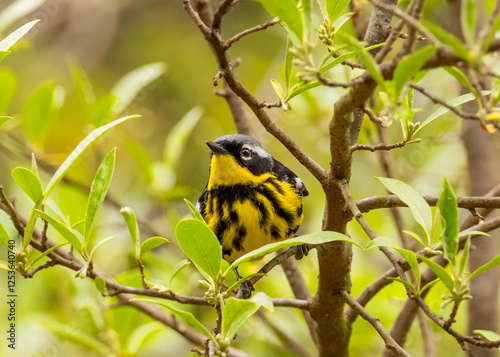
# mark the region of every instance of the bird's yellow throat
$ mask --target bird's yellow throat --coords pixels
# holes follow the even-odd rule
[[[227,186],[231,186],[241,184],[247,184],[251,183],[252,185],[259,184],[267,179],[272,175],[267,173],[257,176],[251,173],[249,169],[238,164],[233,156],[225,154],[214,154],[211,159],[210,174],[208,185],[208,189],[210,190],[222,185]]]

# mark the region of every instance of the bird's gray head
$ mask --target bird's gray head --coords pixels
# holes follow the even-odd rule
[[[259,142],[249,136],[240,134],[231,134],[219,137],[213,142],[208,141],[206,142],[213,154],[227,154],[233,156],[240,165],[247,168],[255,175],[260,175],[264,173],[271,172],[274,164],[273,156],[265,150]]]

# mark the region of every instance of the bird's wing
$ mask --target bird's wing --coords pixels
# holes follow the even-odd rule
[[[300,178],[288,168],[278,161],[274,159],[273,171],[278,180],[289,183],[295,187],[295,188],[302,197],[308,196],[309,194],[304,184]]]
[[[208,191],[207,187],[205,187],[196,204],[196,209],[200,212],[203,217],[205,217],[205,209],[207,204],[208,196]]]

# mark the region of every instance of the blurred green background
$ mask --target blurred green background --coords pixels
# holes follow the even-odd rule
[[[100,162],[113,146],[117,146],[117,163],[107,202],[100,211],[94,241],[110,235],[118,235],[96,254],[96,267],[124,284],[141,287],[130,238],[119,212],[121,206],[132,207],[141,221],[142,239],[158,234],[171,240],[144,258],[148,275],[165,281],[173,267],[184,257],[172,235],[176,222],[189,214],[182,198],[196,202],[208,179],[209,151],[204,142],[236,131],[224,99],[213,94],[212,78],[218,70],[209,47],[183,8],[181,0],[48,0],[9,26],[1,36],[34,19],[42,19],[0,66],[12,69],[17,83],[12,101],[4,113],[15,117],[0,128],[0,182],[10,196],[15,196],[18,209],[27,215],[32,205],[11,179],[10,171],[17,166],[30,167],[31,153],[36,155],[44,186],[54,170],[90,131],[99,103],[105,103],[106,96],[127,73],[152,63],[142,75],[141,89],[120,115],[141,114],[141,118],[132,120],[114,129],[97,143],[68,174],[71,183],[62,182],[51,196],[73,223],[84,218],[88,194],[79,184],[88,186]],[[43,270],[28,281],[18,277],[18,349],[13,353],[2,338],[0,352],[5,356],[99,356],[98,352],[60,338],[50,330],[59,329],[76,334],[89,335],[107,345],[110,350],[135,353],[133,341],[139,339],[138,326],[152,332],[137,351],[137,356],[190,356],[193,345],[175,332],[153,321],[130,307],[109,308],[112,301],[101,297],[90,280],[74,279],[74,272],[56,267]],[[438,194],[443,176],[447,177],[458,195],[465,193],[465,155],[460,139],[460,121],[448,115],[423,131],[423,144],[409,146],[393,152],[396,177],[411,185],[422,194]],[[335,101],[345,92],[341,89],[318,88],[292,100],[293,110],[285,112],[280,109],[269,110],[272,118],[297,141],[299,145],[324,167],[328,167],[329,157],[328,125]],[[239,79],[259,100],[278,101],[269,81],[272,77],[281,80],[286,46],[286,35],[280,25],[247,37],[233,46],[231,56],[243,59],[238,68]],[[300,232],[308,233],[320,230],[324,201],[320,185],[291,155],[252,118],[255,137],[277,158],[301,177],[311,194],[304,202],[305,219]],[[280,345],[278,337],[257,317],[253,317],[238,334],[234,346],[256,356],[293,356]],[[374,177],[383,175],[376,153],[357,152],[354,157],[351,187],[356,199],[385,193],[382,185]],[[28,134],[22,113],[24,104],[37,90],[51,83],[57,87],[52,116],[45,131]],[[354,297],[390,266],[378,251],[361,252],[355,248],[352,276]],[[246,1],[226,15],[223,26],[226,37],[271,19],[259,3]],[[380,317],[383,325],[389,328],[406,296],[402,286],[390,284],[368,306],[368,310]],[[274,313],[264,312],[270,320],[307,348],[314,350],[300,312],[277,307]],[[353,356],[379,356],[384,346],[383,341],[364,320],[357,319],[350,348]],[[448,99],[460,94],[451,75],[435,69],[423,82],[426,87]],[[292,293],[281,269],[276,268],[255,287],[273,297],[291,297]],[[172,283],[175,293],[199,296],[203,294],[197,282],[200,277],[190,266]],[[380,236],[396,236],[391,214],[380,210],[368,214],[367,219]],[[315,251],[299,263],[313,294],[318,286]],[[448,336],[443,336],[436,330],[438,355],[457,355],[461,348]],[[408,352],[414,356],[423,356],[422,342],[416,321],[407,342]],[[186,306],[210,327],[215,323],[215,312],[206,307]],[[429,296],[430,306],[440,314],[449,315],[439,307],[444,288],[438,284]],[[426,12],[431,21],[441,22],[431,15],[444,12],[446,1],[427,2]],[[423,109],[417,116],[425,119],[437,107],[418,95],[415,106]],[[375,127],[366,122],[359,141],[366,144],[377,140]],[[351,237],[365,244],[368,240],[356,224],[350,226]],[[0,326],[4,337],[7,311],[6,303],[0,306]],[[399,125],[390,127],[391,142],[402,140]],[[257,262],[246,265],[246,273],[255,272],[263,263]],[[418,231],[412,218],[404,212],[405,225]],[[351,74],[339,69],[338,80],[345,80]],[[0,12],[14,2],[0,0]],[[49,234],[55,241],[64,241],[50,228]],[[190,119],[185,119],[185,130],[177,124],[189,112]],[[6,287],[6,273],[0,275],[0,286]],[[371,10],[367,4],[362,16],[368,18]],[[1,247],[0,259],[6,259],[6,250]]]

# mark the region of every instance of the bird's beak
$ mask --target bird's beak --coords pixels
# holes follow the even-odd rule
[[[224,155],[229,154],[229,152],[223,148],[221,146],[210,141],[206,141],[207,146],[210,148],[213,154],[219,154]]]

